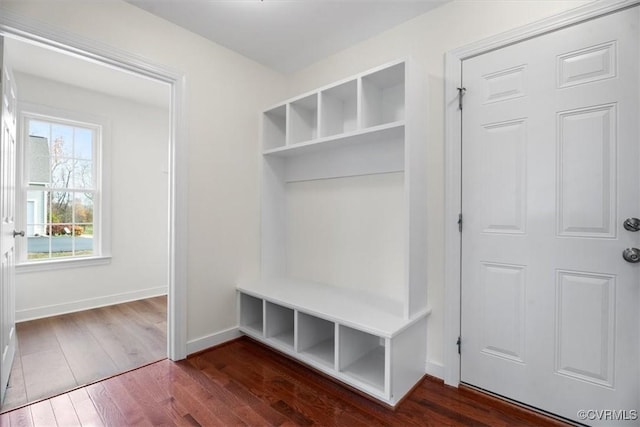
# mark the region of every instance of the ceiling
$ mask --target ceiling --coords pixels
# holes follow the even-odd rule
[[[130,3],[254,60],[266,66],[284,73],[295,72],[319,60],[400,24],[451,0],[124,0]]]
[[[220,0],[125,0],[140,7],[276,70],[286,73],[295,71],[421,14],[451,0]],[[154,80],[50,47],[7,37],[5,41],[5,61],[16,71],[143,103],[168,108],[170,86]]]

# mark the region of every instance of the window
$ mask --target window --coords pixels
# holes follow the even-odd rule
[[[102,125],[74,121],[63,118],[29,113],[23,113],[24,133],[22,148],[23,157],[22,168],[21,217],[26,235],[26,244],[21,244],[20,257],[21,262],[36,262],[93,257],[101,256],[101,225],[99,220],[102,192],[100,187],[101,179],[99,155],[101,151]]]

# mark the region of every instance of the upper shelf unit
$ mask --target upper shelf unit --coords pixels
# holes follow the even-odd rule
[[[391,132],[402,132],[405,118],[405,62],[402,61],[362,74],[290,100],[267,110],[263,114],[263,154],[267,155],[290,156],[313,150],[328,148],[342,143],[347,144],[363,140],[362,136],[381,132],[386,136]]]

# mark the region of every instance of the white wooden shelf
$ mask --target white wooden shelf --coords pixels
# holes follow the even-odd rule
[[[316,138],[318,134],[318,94],[313,94],[304,98],[294,101],[289,104],[290,123],[289,133],[290,137],[288,143],[293,144],[312,140]]]
[[[263,118],[263,146],[272,148],[282,146],[286,144],[286,106],[283,105],[272,109],[264,113]]]
[[[241,322],[240,326],[247,330],[251,330],[262,335],[263,327],[263,302],[260,298],[256,298],[247,294],[241,295],[240,307],[242,311],[240,315]]]
[[[385,350],[384,346],[378,346],[371,350],[342,370],[344,374],[371,387],[383,393],[385,385],[385,372],[384,368],[385,364]]]
[[[281,345],[288,347],[293,348],[294,344],[294,311],[289,308],[269,302],[266,302],[265,329],[265,337]]]
[[[427,159],[424,123],[427,112],[426,93],[423,86],[425,71],[416,61],[404,58],[294,97],[262,112],[261,247],[261,280],[238,285],[238,322],[242,332],[389,405],[394,405],[424,376],[426,365],[426,324],[428,316],[426,277],[426,167]]]
[[[267,149],[263,153],[264,155],[285,157],[294,156],[326,150],[340,146],[360,144],[370,144],[374,142],[382,140],[401,141],[404,137],[404,121],[398,121],[360,130],[356,130],[345,133],[320,138],[315,140]]]
[[[321,100],[321,110],[323,114],[320,118],[321,128],[320,136],[324,137],[352,132],[358,128],[357,115],[357,80],[351,80],[344,83],[324,90],[320,92]]]
[[[369,127],[392,122],[404,119],[405,93],[405,64],[402,63],[373,72],[362,77],[362,91],[363,127]]]
[[[431,312],[426,308],[411,319],[406,318],[403,313],[403,306],[401,302],[370,293],[319,283],[288,278],[272,278],[238,286],[238,290],[243,294],[263,299],[285,307],[297,308],[311,315],[318,317],[378,336],[391,338],[418,319],[427,315]]]
[[[286,279],[273,279],[238,287],[239,319],[240,331],[352,386],[392,406],[421,378],[424,367],[424,354],[420,346],[415,344],[426,334],[426,320],[430,311],[426,310],[411,319],[403,318],[399,303],[375,296],[363,294],[322,284]],[[263,330],[256,329],[254,319],[259,317],[264,313]],[[403,354],[402,364],[393,365],[391,354]],[[392,372],[406,381],[392,381]]]
[[[302,355],[317,363],[324,365],[328,368],[333,369],[335,365],[335,323],[302,312],[298,312],[298,338],[296,350]]]

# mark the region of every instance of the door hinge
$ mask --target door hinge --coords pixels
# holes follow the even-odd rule
[[[457,88],[458,92],[458,102],[459,110],[462,110],[463,108],[463,96],[464,96],[466,92],[466,88],[464,87],[459,87]]]
[[[459,213],[457,224],[458,224],[459,232],[462,232],[463,226],[463,218],[462,213]]]
[[[461,354],[461,337],[459,336],[456,342],[456,344],[458,348],[458,354]]]

